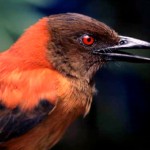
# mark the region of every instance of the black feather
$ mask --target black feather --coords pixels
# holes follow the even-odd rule
[[[46,100],[44,99],[45,100],[41,100],[37,106],[31,111],[27,111],[25,112],[21,111],[19,107],[13,108],[15,109],[10,109],[5,106],[5,105],[0,103],[0,142],[3,142],[11,139],[12,138],[17,137],[25,133],[31,129],[43,120],[54,107],[54,105],[53,105]]]

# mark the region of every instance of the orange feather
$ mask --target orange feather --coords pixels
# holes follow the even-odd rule
[[[47,18],[43,18],[33,26],[30,27],[9,50],[0,54],[0,69],[1,67],[0,74],[0,98],[7,107],[14,108],[18,105],[24,109],[31,109],[38,104],[39,99],[48,99],[53,105],[57,99],[56,92],[56,87],[58,80],[57,81],[58,72],[54,70],[46,58],[47,44],[50,39],[48,31],[47,23],[48,19]]]

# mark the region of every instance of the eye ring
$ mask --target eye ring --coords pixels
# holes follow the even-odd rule
[[[81,38],[82,43],[87,46],[90,46],[94,44],[95,40],[96,39],[92,36],[87,34],[84,34]]]

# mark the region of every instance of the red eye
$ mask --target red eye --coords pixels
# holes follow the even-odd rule
[[[91,46],[95,41],[94,37],[93,37],[89,35],[83,35],[82,40],[83,44],[89,46]]]

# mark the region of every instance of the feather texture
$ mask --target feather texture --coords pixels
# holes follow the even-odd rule
[[[15,109],[10,109],[1,104],[0,105],[0,142],[2,142],[12,139],[10,138],[14,138],[20,136],[28,131],[34,127],[47,117],[50,112],[53,108],[54,105],[50,104],[47,100],[40,100],[39,104],[33,109],[29,111],[24,111],[19,108],[20,107],[13,108]]]

